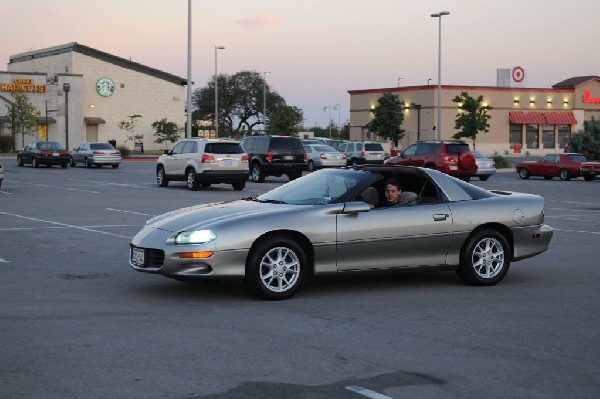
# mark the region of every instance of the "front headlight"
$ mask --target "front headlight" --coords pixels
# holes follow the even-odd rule
[[[176,245],[197,244],[204,244],[212,241],[216,239],[216,234],[210,230],[200,230],[196,231],[187,231],[181,232],[177,234],[174,241]]]

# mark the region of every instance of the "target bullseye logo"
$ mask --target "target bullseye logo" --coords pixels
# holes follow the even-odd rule
[[[524,79],[525,75],[525,72],[523,68],[519,66],[515,66],[512,71],[512,75],[513,81],[517,83],[521,83]]]

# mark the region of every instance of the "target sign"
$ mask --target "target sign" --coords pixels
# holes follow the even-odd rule
[[[515,83],[522,83],[525,77],[525,72],[523,68],[519,66],[517,66],[512,69],[512,78]]]

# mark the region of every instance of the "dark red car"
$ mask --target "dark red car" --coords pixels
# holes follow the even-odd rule
[[[600,163],[596,162],[589,162],[584,155],[576,153],[558,153],[546,155],[538,161],[528,161],[516,163],[515,168],[521,179],[528,179],[532,176],[541,176],[548,180],[558,176],[561,180],[568,180],[582,176],[587,181],[594,180],[595,176],[600,176]]]
[[[468,181],[473,176],[477,175],[477,167],[475,155],[471,152],[467,143],[461,140],[429,140],[425,141],[420,141],[408,147],[397,156],[389,159],[384,162],[387,164],[424,167],[438,170],[449,175]]]

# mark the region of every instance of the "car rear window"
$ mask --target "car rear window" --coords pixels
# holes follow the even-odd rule
[[[446,147],[446,153],[451,154],[459,154],[465,151],[470,151],[469,145],[465,144],[447,144]]]
[[[365,143],[365,151],[384,151],[382,145],[378,143]]]
[[[209,153],[218,154],[239,154],[245,152],[238,143],[208,143],[205,148],[205,152]]]
[[[105,143],[94,143],[90,145],[90,148],[93,150],[110,150],[114,149],[111,144]]]
[[[284,149],[285,150],[294,149],[303,150],[303,144],[299,139],[290,137],[271,137],[270,148],[272,150],[280,150]]]
[[[587,158],[585,156],[581,155],[567,155],[567,159],[572,162],[587,162]]]

